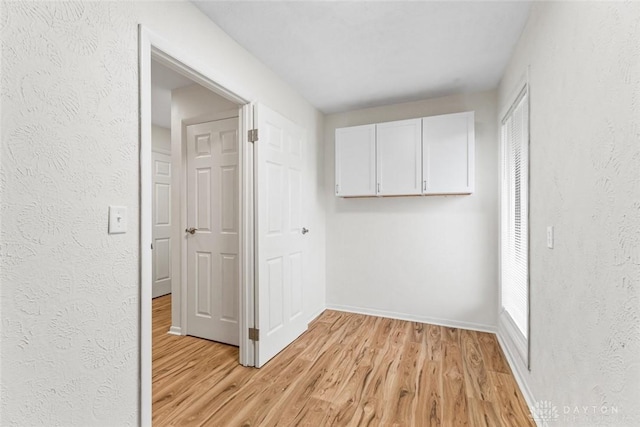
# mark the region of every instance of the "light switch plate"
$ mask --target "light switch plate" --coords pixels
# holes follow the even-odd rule
[[[109,234],[117,234],[126,233],[127,225],[127,208],[123,206],[109,206]]]
[[[547,246],[549,249],[553,249],[554,245],[554,227],[552,226],[548,226],[547,229]]]

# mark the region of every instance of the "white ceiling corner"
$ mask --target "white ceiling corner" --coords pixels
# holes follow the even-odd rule
[[[497,86],[527,19],[531,1],[220,1],[193,1],[193,3],[235,40],[269,67],[317,108],[326,113],[337,112],[461,93],[489,90]]]

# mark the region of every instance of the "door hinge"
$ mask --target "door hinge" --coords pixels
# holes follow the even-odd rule
[[[258,129],[251,129],[249,130],[248,131],[248,141],[253,143],[254,142],[258,141]]]
[[[253,341],[259,341],[259,329],[253,328],[249,328],[249,339]]]

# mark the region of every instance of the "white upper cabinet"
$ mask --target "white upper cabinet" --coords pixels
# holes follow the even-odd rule
[[[377,163],[377,195],[381,196],[390,195],[421,195],[421,179],[422,175],[421,166],[421,118],[376,124]]]
[[[474,129],[474,112],[468,112],[422,118],[423,149],[422,156],[423,194],[471,194],[474,190],[474,148],[475,144]]]
[[[470,194],[474,191],[475,136],[474,131],[474,112],[459,113],[336,129],[336,195],[341,197]]]
[[[336,163],[335,165],[336,183],[335,192],[339,197],[376,196],[376,124],[367,125],[336,129],[335,140]]]

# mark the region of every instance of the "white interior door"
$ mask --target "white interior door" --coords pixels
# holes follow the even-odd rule
[[[259,104],[254,110],[254,121],[257,125],[259,139],[254,145],[255,160],[256,238],[257,267],[256,274],[256,317],[259,339],[256,343],[256,366],[261,367],[307,329],[307,320],[304,314],[303,295],[303,242],[302,205],[304,131],[291,121]]]
[[[153,210],[152,215],[152,240],[153,244],[152,259],[152,298],[157,297],[171,293],[171,229],[172,225],[171,214],[171,155],[153,152],[152,157],[153,188],[152,199]]]
[[[191,231],[184,230],[187,242],[187,334],[233,345],[239,345],[239,238],[238,229],[239,189],[238,166],[239,156],[238,117],[187,126],[187,226]]]

